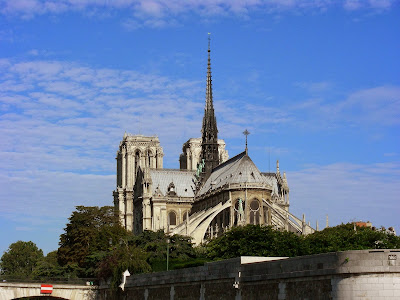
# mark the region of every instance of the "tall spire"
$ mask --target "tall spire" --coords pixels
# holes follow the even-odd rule
[[[208,35],[208,58],[207,75],[206,94],[206,110],[214,110],[213,107],[212,88],[211,66],[211,62],[210,53],[211,52],[210,47],[210,32]]]
[[[215,116],[213,104],[212,89],[211,64],[210,51],[210,32],[208,35],[208,59],[207,74],[206,95],[206,99],[204,115],[203,119],[202,132],[202,148],[201,159],[204,160],[204,167],[202,173],[203,180],[207,179],[211,173],[212,169],[219,165],[218,144],[218,133],[217,124]]]

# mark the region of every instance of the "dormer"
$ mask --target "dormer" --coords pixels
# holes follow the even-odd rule
[[[168,187],[167,190],[167,194],[171,196],[175,196],[176,194],[175,186],[173,182],[171,182]]]

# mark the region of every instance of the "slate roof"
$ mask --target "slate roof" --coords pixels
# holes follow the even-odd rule
[[[275,173],[261,173],[261,175],[265,177],[266,182],[272,187],[272,194],[274,194],[278,195],[278,181]]]
[[[193,193],[194,185],[193,181],[195,178],[195,171],[189,170],[167,169],[150,169],[149,174],[152,180],[153,188],[153,193],[158,187],[163,195],[167,194],[170,183],[173,182],[175,186],[175,190],[176,196],[181,197],[194,197],[194,191]]]
[[[217,189],[222,186],[226,184],[241,183],[259,183],[268,184],[267,177],[263,176],[249,156],[244,152],[243,152],[223,163],[214,169],[210,176],[200,190],[198,195],[202,195],[211,189]]]

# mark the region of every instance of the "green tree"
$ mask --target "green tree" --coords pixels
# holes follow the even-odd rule
[[[67,266],[81,277],[91,277],[95,275],[95,271],[100,260],[105,257],[105,252],[112,246],[119,244],[121,239],[125,238],[130,234],[120,225],[118,217],[114,213],[114,208],[110,206],[98,207],[92,207],[78,206],[69,219],[69,222],[64,230],[65,231],[60,237],[59,248],[57,253],[58,263],[65,268]]]
[[[400,237],[389,233],[382,229],[375,230],[371,228],[363,227],[355,227],[353,223],[348,223],[325,229],[306,236],[300,236],[290,232],[284,231],[277,231],[268,226],[250,225],[233,228],[219,237],[212,240],[204,246],[208,257],[213,260],[226,259],[245,255],[264,256],[288,256],[309,255],[329,252],[381,248],[381,249],[400,248]]]
[[[148,255],[147,261],[151,266],[153,271],[159,271],[166,270],[167,248],[169,255],[169,269],[181,268],[187,266],[192,266],[201,265],[205,262],[206,258],[200,254],[203,254],[195,249],[191,241],[191,237],[179,235],[168,236],[162,229],[156,232],[150,231],[145,231],[139,235],[133,236],[130,242],[128,242],[144,250]]]
[[[54,251],[50,252],[49,252],[46,256],[42,258],[37,262],[32,274],[34,279],[47,278],[57,278],[64,277],[65,275],[65,270],[58,264],[57,257],[57,250]]]
[[[240,256],[295,256],[301,253],[301,245],[303,238],[291,232],[274,230],[269,226],[247,225],[233,228],[219,237],[210,241],[205,247],[208,257],[214,260],[232,258]]]
[[[117,289],[121,279],[122,275],[125,270],[129,270],[130,274],[147,272],[151,271],[151,268],[147,261],[148,255],[141,249],[133,245],[129,245],[125,240],[124,242],[111,248],[105,256],[101,260],[98,265],[96,272],[97,277],[104,280],[111,279],[111,289]]]
[[[11,244],[8,249],[1,258],[0,266],[2,275],[4,275],[21,278],[32,278],[32,273],[38,261],[43,258],[43,251],[36,246],[36,244],[31,241],[27,242],[22,241],[18,241]]]
[[[366,227],[357,227],[352,223],[347,223],[332,227],[327,228],[321,231],[316,232],[305,237],[303,249],[303,254],[312,254],[350,250],[356,250],[380,248],[384,249],[395,248],[400,248],[400,237],[386,233],[386,231],[380,229],[376,230]]]

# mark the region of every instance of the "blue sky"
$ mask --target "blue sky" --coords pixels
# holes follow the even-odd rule
[[[360,1],[240,0],[123,0],[107,1],[85,0],[0,0],[0,253],[17,240],[31,240],[46,252],[57,249],[59,236],[76,205],[112,205],[112,192],[115,187],[115,153],[125,131],[134,134],[158,135],[165,152],[164,167],[177,168],[182,144],[191,137],[199,137],[204,104],[207,55],[207,33],[211,32],[213,91],[220,138],[225,139],[231,157],[244,150],[244,129],[249,129],[249,154],[261,171],[274,170],[277,158],[281,169],[286,171],[290,189],[291,211],[300,217],[304,213],[313,226],[317,220],[323,228],[328,213],[330,225],[359,220],[370,221],[376,226],[393,226],[400,232],[400,138],[400,1],[380,0]]]

